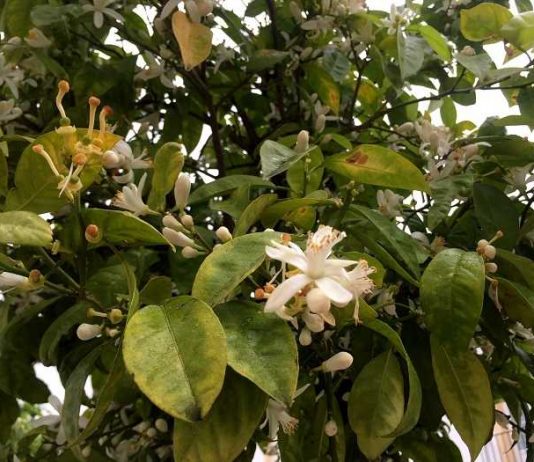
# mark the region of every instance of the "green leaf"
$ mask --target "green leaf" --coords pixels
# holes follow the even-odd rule
[[[339,113],[341,98],[340,90],[337,84],[328,72],[319,65],[317,64],[307,64],[304,68],[307,78],[307,83],[313,92],[317,93],[322,103],[330,108],[335,114]]]
[[[41,247],[49,245],[52,241],[53,235],[49,224],[43,219],[34,213],[22,211],[13,211],[9,212],[0,213],[0,243],[5,244],[11,243],[11,244],[32,246]]]
[[[411,283],[417,286],[420,274],[419,263],[417,256],[420,251],[418,244],[407,234],[398,228],[395,224],[378,212],[362,206],[352,205],[350,209],[350,213],[345,221],[351,223],[351,230],[356,238],[377,255],[381,262],[392,269]]]
[[[320,148],[315,147],[307,154],[306,158],[300,160],[294,164],[288,169],[286,178],[289,186],[294,194],[298,196],[302,196],[313,193],[315,191],[320,188],[324,172],[322,165],[324,161],[324,157]]]
[[[528,11],[512,18],[500,29],[500,35],[507,41],[520,50],[527,51],[534,46],[534,12]]]
[[[446,249],[438,254],[427,267],[421,279],[421,306],[426,315],[425,322],[432,334],[442,342],[460,351],[467,349],[480,317],[484,297],[485,281],[484,261],[476,252],[467,252],[457,249]]]
[[[181,462],[204,462],[208,461],[231,462],[242,452],[259,424],[266,407],[267,401],[267,396],[253,384],[229,369],[226,374],[224,385],[222,390],[209,413],[203,421],[190,423],[179,420],[175,420],[173,437],[174,459]]]
[[[15,36],[22,37],[26,36],[29,30],[32,26],[30,16],[31,8],[36,4],[35,0],[7,0],[3,6],[2,22],[10,36]]]
[[[498,41],[500,38],[500,32],[502,27],[509,22],[513,15],[507,8],[495,3],[484,2],[470,9],[462,9],[460,13],[460,28],[463,35],[466,39],[473,41]]]
[[[499,300],[506,313],[512,320],[521,322],[526,327],[534,328],[534,290],[524,286],[524,285],[501,278],[498,278],[499,283],[498,288],[498,294]]]
[[[474,354],[469,351],[461,353],[449,350],[437,337],[431,336],[431,348],[433,369],[441,401],[451,421],[468,447],[473,461],[491,434],[494,420],[493,399],[488,376],[484,368]]]
[[[402,419],[404,408],[404,385],[403,378],[399,363],[391,349],[376,357],[364,367],[355,380],[350,393],[347,412],[350,426],[358,436],[363,435],[383,439],[385,435],[392,433],[398,426]],[[359,445],[361,450],[369,458],[374,455],[365,452],[365,446]]]
[[[424,441],[415,437],[410,438],[406,437],[395,442],[395,448],[400,450],[407,460],[414,460],[418,462],[462,462],[463,460],[461,452],[455,444],[446,437],[442,438],[430,439]]]
[[[530,259],[513,253],[503,249],[499,249],[496,255],[495,261],[498,266],[498,273],[503,275],[508,279],[519,283],[533,290],[534,290],[534,262]]]
[[[466,191],[469,191],[472,186],[474,178],[471,174],[463,174],[461,175],[455,175],[451,176],[431,182],[432,197],[433,201],[427,217],[428,223],[428,227],[432,230],[436,228],[449,214],[451,207],[452,201]]]
[[[46,367],[56,363],[58,346],[62,338],[77,325],[86,321],[87,317],[86,313],[90,305],[88,302],[81,302],[74,305],[59,315],[49,326],[42,336],[39,348],[39,357],[41,361]]]
[[[211,51],[213,34],[211,30],[203,24],[192,22],[184,12],[176,11],[172,17],[172,29],[179,46],[184,66],[188,72],[206,60],[209,56]]]
[[[92,294],[103,306],[111,306],[117,303],[117,299],[126,294],[128,290],[127,272],[125,265],[120,264],[101,267],[91,275],[88,279],[86,287],[88,292]]]
[[[7,193],[8,189],[8,169],[7,158],[3,152],[0,152],[0,197],[4,197]]]
[[[162,211],[166,209],[165,198],[168,193],[173,190],[175,182],[183,167],[184,163],[184,156],[182,152],[182,145],[170,142],[163,145],[157,152],[154,158],[152,184],[152,188],[148,200],[148,205],[152,210]]]
[[[137,244],[150,245],[170,245],[166,238],[157,230],[147,222],[135,216],[129,212],[103,209],[90,208],[83,211],[83,217],[84,225],[94,224],[98,226],[102,234],[103,238],[101,245],[108,243],[124,245],[133,245]]]
[[[170,278],[163,276],[154,276],[148,281],[139,294],[141,302],[148,305],[153,304],[161,304],[171,297],[173,286],[173,284]]]
[[[240,216],[234,229],[234,236],[237,237],[246,234],[249,229],[258,221],[259,221],[264,210],[269,206],[276,202],[278,198],[277,194],[262,194],[251,202],[250,203]]]
[[[12,430],[12,426],[18,418],[20,413],[20,409],[18,404],[16,398],[0,391],[0,443],[4,443],[10,438]]]
[[[262,307],[256,304],[248,302],[233,301],[217,306],[216,311],[226,334],[228,353],[228,364],[237,372],[251,381],[274,399],[291,406],[297,385],[298,373],[298,358],[297,347],[293,333],[286,322],[277,317],[264,313]]]
[[[216,180],[210,183],[200,186],[191,193],[189,200],[189,205],[193,205],[199,203],[204,202],[214,196],[219,196],[227,194],[240,187],[249,186],[259,188],[274,188],[274,184],[269,181],[254,176],[244,175],[231,175]]]
[[[260,148],[260,153],[262,173],[262,177],[265,179],[269,179],[288,170],[292,165],[304,157],[309,152],[298,153],[282,144],[271,140],[266,140]]]
[[[517,101],[521,114],[522,115],[527,117],[531,119],[534,117],[534,111],[533,107],[534,101],[534,92],[530,86],[525,88],[520,88],[517,97]],[[529,125],[531,128],[534,124],[534,122],[530,121]]]
[[[445,97],[442,101],[443,103],[440,109],[440,113],[444,124],[448,127],[452,128],[456,125],[457,117],[457,112],[455,104],[451,97]]]
[[[351,152],[338,154],[328,157],[325,161],[326,168],[359,183],[376,185],[391,188],[397,188],[411,190],[428,191],[428,186],[422,173],[417,167],[401,155],[390,149],[376,145],[362,144]]]
[[[471,56],[461,53],[457,53],[455,57],[459,64],[463,66],[477,77],[482,80],[484,80],[494,66],[493,62],[489,56],[485,53],[478,54],[473,56]]]
[[[318,190],[303,198],[299,198],[282,200],[266,208],[261,215],[261,220],[265,227],[272,227],[281,219],[286,217],[291,212],[298,209],[311,206],[336,205],[336,203],[333,199],[329,199],[327,193],[322,190]]]
[[[136,312],[131,318],[125,330],[123,346],[124,362],[139,387],[153,403],[169,414],[177,418],[189,421],[195,421],[205,417],[222,389],[226,365],[226,344],[224,332],[220,323],[210,307],[201,301],[189,296],[180,296],[161,306],[152,305]],[[193,329],[195,335],[189,335]],[[205,373],[208,366],[210,373]]]
[[[61,415],[62,426],[65,432],[65,436],[70,444],[79,437],[79,422],[80,410],[84,393],[84,387],[87,379],[94,367],[96,362],[101,354],[102,346],[100,345],[91,350],[76,366],[70,375],[66,383],[65,390],[65,397]],[[71,450],[78,452],[78,448],[71,448]]]
[[[408,374],[409,393],[407,406],[402,419],[394,431],[390,434],[385,436],[397,436],[409,432],[418,422],[421,410],[422,402],[422,391],[420,381],[411,359],[406,350],[398,333],[393,330],[389,325],[377,319],[368,319],[363,322],[365,327],[374,331],[387,338],[391,344],[403,358],[406,362]]]
[[[424,40],[409,34],[405,35],[400,27],[397,36],[397,48],[399,64],[402,79],[404,80],[417,74],[423,65],[424,59]]]
[[[443,60],[449,62],[452,58],[451,52],[449,46],[447,42],[447,38],[432,26],[424,24],[417,24],[408,26],[408,30],[413,30],[421,35],[425,39],[428,44],[439,57]]]
[[[247,69],[251,72],[260,72],[265,70],[274,68],[276,65],[281,63],[287,59],[291,53],[278,50],[270,49],[260,49],[250,56],[249,61],[247,65]]]
[[[473,198],[475,209],[475,214],[478,221],[482,228],[483,237],[489,240],[493,237],[496,232],[500,230],[504,233],[503,237],[495,241],[495,246],[501,248],[510,249],[514,248],[519,236],[519,225],[520,215],[515,206],[514,202],[503,192],[493,186],[481,183],[475,183],[473,190]]]
[[[272,232],[249,234],[235,238],[215,249],[201,264],[194,281],[192,291],[192,296],[204,301],[212,307],[224,301],[244,279],[255,271],[261,265],[265,258],[265,246],[270,244],[272,240],[279,240],[280,234]]]

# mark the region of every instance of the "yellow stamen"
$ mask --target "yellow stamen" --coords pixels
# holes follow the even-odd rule
[[[32,147],[32,150],[36,153],[42,156],[47,162],[50,168],[56,177],[57,177],[61,176],[54,163],[51,157],[50,156],[41,144],[39,144]]]
[[[106,131],[106,118],[110,115],[112,114],[112,108],[108,106],[104,106],[101,111],[99,115],[99,128],[100,130],[99,135],[99,139],[103,142]]]
[[[58,111],[59,111],[62,118],[67,118],[67,116],[62,104],[63,97],[70,91],[70,87],[68,82],[64,80],[61,80],[58,84],[58,92],[56,98],[56,104]]]
[[[93,96],[89,98],[89,104],[90,108],[89,115],[88,138],[89,136],[91,138],[93,133],[95,121],[97,107],[100,105],[100,99],[96,97]]]

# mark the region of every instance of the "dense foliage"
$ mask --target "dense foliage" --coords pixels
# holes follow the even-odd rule
[[[460,461],[460,453],[448,435],[451,421],[475,458],[492,434],[495,420],[528,446],[528,461],[534,460],[534,280],[533,143],[507,132],[512,125],[534,127],[534,16],[531,1],[423,0],[385,12],[369,10],[364,0],[251,0],[239,15],[230,8],[232,2],[128,0],[2,0],[2,42],[0,54],[0,291],[0,460],[250,462],[257,445],[287,461]],[[491,113],[480,127],[462,117],[462,109],[497,91],[521,114],[500,118]],[[66,390],[63,404],[34,373],[35,363],[57,367]],[[495,63],[486,50],[489,42],[506,49],[506,63]],[[497,401],[506,401],[510,415],[493,411]],[[49,400],[58,414],[43,413],[39,404]],[[95,394],[87,397],[83,388],[89,377]]]

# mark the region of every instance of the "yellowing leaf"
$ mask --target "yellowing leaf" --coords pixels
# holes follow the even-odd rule
[[[209,28],[201,24],[191,22],[185,13],[178,11],[172,16],[172,26],[175,37],[179,45],[182,57],[186,70],[190,70],[197,66],[206,60],[211,52],[212,40],[212,33]]]
[[[494,41],[500,39],[500,31],[503,25],[507,23],[512,17],[512,13],[506,8],[498,4],[485,2],[469,9],[465,9],[461,10],[460,23],[461,32],[466,39],[473,41],[485,41],[490,40]]]

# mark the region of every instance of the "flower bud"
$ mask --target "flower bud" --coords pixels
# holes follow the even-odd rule
[[[194,247],[195,243],[192,239],[186,236],[183,232],[179,231],[166,227],[164,227],[162,232],[165,238],[171,243],[176,246],[181,247],[188,247],[186,246]]]
[[[187,215],[182,215],[180,218],[180,220],[183,226],[190,230],[192,230],[194,227],[194,221],[192,216],[185,214]]]
[[[155,421],[154,425],[156,429],[162,433],[164,433],[168,432],[168,425],[166,420],[162,418],[159,418]]]
[[[496,254],[496,248],[492,245],[491,244],[484,247],[483,254],[488,260],[492,260],[495,258]]]
[[[218,239],[222,242],[227,242],[231,240],[232,239],[232,235],[226,226],[222,226],[217,229],[215,233]]]
[[[315,125],[315,128],[316,132],[320,133],[323,131],[324,131],[326,124],[326,117],[324,114],[320,114],[317,118]]]
[[[302,153],[306,151],[309,147],[309,132],[305,130],[303,130],[298,133],[295,149],[296,153]]]
[[[491,263],[486,263],[485,266],[486,272],[491,273],[496,273],[498,269],[498,267],[496,263],[490,262]]]
[[[88,458],[90,457],[91,453],[91,448],[90,446],[86,446],[82,449],[81,453],[82,457],[87,459]]]
[[[397,127],[396,131],[400,134],[404,136],[405,136],[409,135],[413,133],[415,129],[414,123],[410,122],[406,122]]]
[[[154,438],[157,434],[157,430],[153,427],[152,427],[148,429],[145,434],[148,438]]]
[[[118,168],[122,162],[122,160],[118,153],[114,152],[115,151],[108,150],[103,154],[102,159],[103,165],[105,169],[107,169]]]
[[[333,437],[337,434],[338,430],[338,428],[336,422],[332,419],[325,424],[324,429],[324,433],[329,437]]]
[[[190,246],[186,246],[183,248],[181,253],[184,258],[189,259],[195,258],[199,256],[200,254],[200,252],[194,248]]]
[[[308,307],[312,313],[325,313],[329,311],[331,306],[330,299],[325,295],[321,289],[317,288],[314,288],[308,292],[306,296],[306,300]]]
[[[162,222],[164,226],[173,229],[178,230],[178,231],[183,229],[182,225],[172,214],[168,214],[163,217]]]
[[[105,333],[107,337],[113,338],[120,334],[120,332],[118,329],[114,328],[110,328],[106,327],[105,329]]]
[[[124,316],[121,310],[117,308],[113,308],[108,315],[108,317],[112,324],[117,324],[121,322],[123,320]]]
[[[418,231],[416,231],[411,234],[411,237],[415,240],[419,242],[423,245],[428,247],[430,244],[430,243],[427,236],[423,233]]]
[[[99,243],[102,239],[103,235],[100,229],[97,225],[93,224],[90,224],[86,227],[85,232],[85,239],[90,243],[95,244]]]
[[[187,205],[189,197],[191,186],[190,178],[188,174],[182,172],[179,175],[175,183],[174,190],[174,194],[175,198],[176,208],[183,210]]]
[[[320,369],[324,372],[334,372],[347,369],[352,365],[353,361],[353,356],[346,352],[341,352],[334,355],[330,358],[321,364]]]
[[[475,56],[476,54],[476,52],[472,46],[467,45],[463,47],[463,49],[459,52],[462,54],[466,56]]]
[[[99,325],[83,323],[78,326],[76,333],[79,339],[85,341],[90,340],[96,337],[102,333],[102,329]]]
[[[299,341],[300,345],[305,346],[309,346],[312,342],[312,338],[311,331],[305,327],[301,330],[301,331],[299,335]]]

